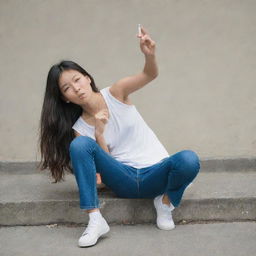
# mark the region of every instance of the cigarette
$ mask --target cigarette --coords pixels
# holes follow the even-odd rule
[[[142,35],[141,28],[141,24],[138,24],[138,35],[141,36]]]

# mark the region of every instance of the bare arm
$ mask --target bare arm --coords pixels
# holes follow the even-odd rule
[[[101,148],[108,153],[109,153],[109,150],[105,141],[105,139],[103,135],[97,135],[95,136],[96,140],[96,141]],[[99,173],[96,174],[97,178],[97,183],[99,188],[103,188],[106,186],[104,185],[106,184],[102,183],[101,176]]]
[[[107,152],[109,153],[108,148],[106,144],[103,136],[101,137],[102,136],[97,136],[96,138],[96,142]],[[98,188],[103,188],[105,187],[104,183],[102,183],[101,177],[100,173],[96,173],[97,185]],[[81,136],[81,134],[80,134],[76,131],[74,131],[74,133],[76,137]]]
[[[102,135],[96,135],[95,138],[96,138],[96,142],[99,144],[102,149],[108,153],[110,153],[106,143],[105,140],[104,136]],[[74,133],[76,137],[81,136],[81,134],[80,134],[76,131],[74,131]]]
[[[106,143],[105,140],[104,136],[102,135],[97,135],[96,137],[95,135],[96,141],[100,146],[102,149],[108,153],[110,153]]]
[[[145,56],[145,65],[143,71],[138,73],[138,74],[126,77],[119,80],[113,84],[110,88],[110,92],[115,96],[124,100],[127,100],[129,95],[137,90],[141,89],[142,88],[147,84],[153,80],[158,76],[158,68],[155,53],[156,44],[155,43],[150,37],[148,33],[146,32],[144,28],[142,28],[142,35],[137,37],[140,37],[140,47]]]

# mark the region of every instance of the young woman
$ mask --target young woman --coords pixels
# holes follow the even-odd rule
[[[68,170],[74,174],[78,186],[80,199],[80,208],[86,210],[89,214],[89,222],[78,242],[80,248],[96,244],[99,237],[107,233],[110,229],[108,224],[100,212],[97,191],[97,184],[103,183],[113,191],[118,197],[127,198],[154,198],[153,202],[156,209],[157,218],[156,219],[157,227],[164,230],[170,230],[175,227],[171,211],[179,205],[183,194],[186,188],[198,174],[200,167],[200,161],[196,153],[190,150],[184,150],[170,156],[155,134],[146,123],[128,96],[144,86],[157,77],[158,71],[155,56],[155,43],[143,27],[142,34],[137,35],[140,39],[140,47],[145,57],[145,65],[143,71],[136,75],[124,78],[110,86],[100,90],[96,87],[93,77],[77,64],[71,61],[63,61],[51,67],[48,76],[40,123],[40,146],[42,159],[40,164],[41,170],[49,168],[56,183],[63,179],[64,171]]]

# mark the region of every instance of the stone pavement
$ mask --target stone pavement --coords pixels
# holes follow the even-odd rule
[[[165,256],[169,256],[173,255],[178,256],[240,256],[255,255],[256,249],[256,222],[235,222],[231,223],[190,224],[182,225],[176,225],[176,229],[169,231],[160,230],[154,225],[136,224],[138,225],[110,225],[110,232],[100,239],[96,245],[88,248],[82,248],[78,247],[77,242],[85,227],[85,226],[70,227],[57,225],[52,227],[42,226],[26,226],[0,227],[0,251],[2,256],[55,256],[59,255],[66,256],[75,256],[84,255],[97,256],[101,255],[108,256],[154,256],[158,255]]]

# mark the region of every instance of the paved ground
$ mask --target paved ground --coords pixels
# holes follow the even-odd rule
[[[191,224],[181,225],[177,225],[175,229],[171,231],[164,231],[157,229],[155,225],[112,225],[110,231],[104,238],[100,239],[97,245],[89,248],[79,248],[76,242],[86,226],[57,226],[53,227],[41,226],[26,226],[4,227],[0,227],[0,249],[1,255],[8,256],[18,255],[21,256],[43,256],[70,255],[74,256],[79,255],[102,255],[111,256],[130,255],[137,256],[141,255],[154,256],[158,255],[165,256],[169,255],[182,256],[210,256],[221,255],[234,256],[255,255],[256,247],[256,222],[235,222],[231,223]]]

